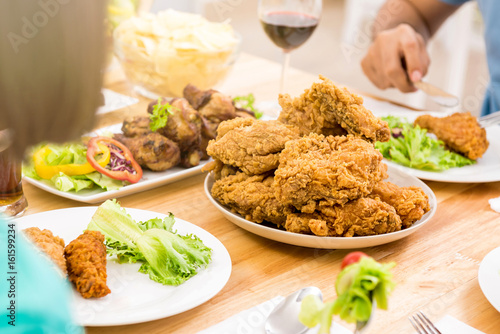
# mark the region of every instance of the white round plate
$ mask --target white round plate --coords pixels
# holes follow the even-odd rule
[[[500,311],[500,247],[499,247],[489,252],[483,259],[480,265],[478,273],[478,279],[480,287],[483,293],[488,300],[496,310]]]
[[[454,168],[439,172],[426,171],[407,167],[393,162],[384,158],[386,163],[420,179],[434,181],[460,183],[478,183],[495,182],[500,181],[500,126],[496,125],[486,128],[487,138],[489,142],[489,146],[483,157],[478,159],[474,165]],[[410,111],[406,109],[402,110],[389,112],[380,111],[373,111],[374,115],[380,117],[390,115],[406,118],[411,123],[419,116],[427,114],[436,117],[443,117],[452,114],[452,112],[433,112],[429,111],[423,112]]]
[[[208,175],[205,180],[205,192],[209,199],[218,210],[229,220],[238,226],[254,234],[273,240],[298,246],[327,249],[353,249],[376,246],[398,240],[407,236],[413,233],[429,221],[436,211],[437,203],[435,195],[431,189],[424,183],[417,178],[388,165],[389,181],[399,186],[410,186],[414,185],[422,188],[429,198],[430,207],[430,211],[424,215],[421,219],[413,224],[410,228],[391,233],[372,236],[346,237],[324,237],[294,233],[263,225],[246,220],[241,216],[232,212],[212,197],[211,190],[214,180],[212,174]]]
[[[76,290],[74,294],[75,304],[75,317],[77,322],[84,326],[110,326],[131,324],[160,319],[187,311],[207,301],[216,295],[225,285],[230,277],[231,269],[231,260],[227,251],[220,241],[203,229],[193,224],[176,218],[174,228],[182,235],[191,233],[197,235],[204,243],[213,250],[211,262],[207,268],[203,269],[196,275],[179,286],[166,286],[149,279],[148,275],[138,272],[140,264],[120,264],[108,258],[107,267],[107,283],[111,291],[110,295],[97,299],[83,299]],[[51,211],[30,215],[17,219],[17,228],[21,230],[30,227],[37,227],[51,230],[53,234],[63,238],[66,244],[78,237],[88,225],[97,207],[78,207]],[[164,218],[165,214],[136,209],[126,208],[126,212],[130,214],[135,221],[143,221],[157,217]]]

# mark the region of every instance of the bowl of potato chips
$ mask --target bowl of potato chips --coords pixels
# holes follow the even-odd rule
[[[235,32],[231,25],[225,22],[219,23],[209,21],[199,15],[181,12],[169,9],[155,14],[149,13],[137,17],[133,17],[121,23],[114,31],[114,52],[122,67],[127,78],[138,92],[147,97],[155,99],[159,97],[180,97],[184,88],[187,84],[192,84],[201,89],[214,88],[227,76],[239,54],[241,41],[241,37]]]

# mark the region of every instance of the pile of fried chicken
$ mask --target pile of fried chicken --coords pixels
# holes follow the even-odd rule
[[[282,110],[277,121],[269,121],[241,118],[225,121],[219,124],[216,138],[208,143],[207,152],[214,160],[205,166],[204,170],[212,172],[215,180],[211,192],[212,196],[225,206],[249,220],[257,223],[270,222],[287,231],[320,236],[348,237],[384,234],[408,228],[430,210],[428,197],[420,187],[401,187],[383,180],[387,178],[387,167],[382,161],[382,155],[374,146],[375,141],[387,141],[390,137],[390,130],[386,122],[380,120],[364,107],[362,98],[334,85],[330,80],[320,76],[322,82],[314,84],[299,97],[293,99],[287,94],[280,95],[279,100]]]
[[[141,167],[156,171],[163,171],[178,165],[188,168],[199,165],[200,161],[208,159],[206,148],[209,141],[215,138],[218,125],[223,121],[239,117],[256,118],[252,111],[236,107],[231,97],[212,89],[203,91],[192,85],[184,87],[183,98],[163,98],[159,101],[150,102],[147,113],[152,114],[155,107],[159,102],[162,106],[168,103],[172,106],[165,126],[154,132],[150,129],[150,119],[149,115],[137,116],[124,120],[122,127],[122,134],[115,134],[113,137],[127,146]]]

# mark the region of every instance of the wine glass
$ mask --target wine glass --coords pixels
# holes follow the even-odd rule
[[[258,0],[258,16],[264,30],[273,43],[282,49],[284,53],[283,65],[280,82],[280,93],[284,93],[286,76],[290,60],[290,52],[305,43],[311,35],[318,24],[322,9],[322,0]]]

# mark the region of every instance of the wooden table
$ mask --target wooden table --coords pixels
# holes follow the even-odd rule
[[[362,250],[380,261],[394,261],[398,264],[393,271],[397,286],[390,299],[390,311],[379,311],[369,333],[413,333],[407,317],[421,309],[435,321],[448,314],[486,333],[498,333],[500,326],[500,315],[485,298],[479,286],[477,278],[479,263],[488,252],[500,245],[500,215],[489,208],[488,199],[500,196],[500,183],[466,184],[426,182],[435,193],[438,201],[438,211],[427,225],[408,237],[392,243]],[[87,328],[88,334],[107,333],[194,333],[278,295],[286,295],[302,287],[317,286],[323,291],[326,301],[335,298],[334,284],[342,258],[350,251],[311,249],[279,243],[251,234],[228,221],[215,209],[206,197],[203,188],[204,175],[200,174],[168,185],[119,199],[123,206],[165,213],[171,211],[178,217],[200,226],[218,238],[228,250],[233,264],[231,277],[221,292],[207,302],[193,309],[172,317],[134,325],[113,327]],[[258,100],[276,100],[280,65],[260,58],[244,54],[240,58],[230,76],[220,90],[232,96],[254,93]],[[24,182],[24,189],[30,205],[25,215],[56,209],[87,205],[55,196]],[[295,97],[316,80],[318,76],[291,69],[287,89]],[[141,98],[140,104],[107,114],[99,119],[98,126],[121,122],[126,115],[143,114],[148,100]],[[117,70],[108,72],[106,86],[118,92],[133,95],[121,72]]]

